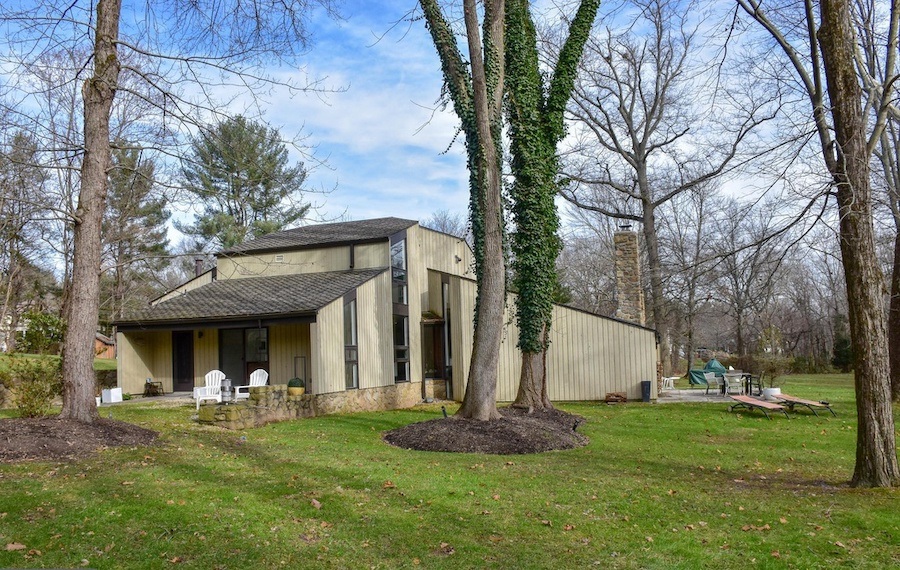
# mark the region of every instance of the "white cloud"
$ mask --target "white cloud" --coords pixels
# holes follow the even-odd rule
[[[316,157],[326,160],[329,168],[316,168],[309,178],[313,187],[337,188],[325,198],[324,210],[329,216],[346,215],[354,219],[383,216],[425,219],[440,208],[465,213],[468,201],[468,177],[461,138],[447,151],[455,137],[458,120],[451,110],[433,111],[442,83],[439,61],[422,21],[391,27],[413,3],[405,0],[387,5],[349,7],[346,22],[317,21],[316,42],[308,57],[307,76],[325,78],[327,85],[345,87],[347,91],[325,95],[304,92],[291,98],[282,91],[272,94],[266,118],[288,138],[303,133],[316,149]]]

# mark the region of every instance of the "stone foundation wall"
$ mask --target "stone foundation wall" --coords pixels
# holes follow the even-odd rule
[[[232,404],[200,405],[199,422],[231,429],[242,429],[262,426],[271,423],[337,413],[348,413],[408,408],[422,402],[421,384],[405,383],[390,386],[314,395],[308,394],[296,396],[288,395],[286,385],[263,386],[250,388],[248,400]]]

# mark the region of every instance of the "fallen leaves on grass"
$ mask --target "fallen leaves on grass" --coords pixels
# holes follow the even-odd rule
[[[766,524],[761,526],[751,525],[745,525],[741,527],[741,530],[746,532],[751,531],[766,531],[771,530],[770,524]]]
[[[438,549],[433,552],[437,555],[447,556],[451,555],[455,553],[455,548],[448,543],[444,542],[441,542]]]
[[[6,550],[9,551],[14,551],[23,550],[27,547],[23,544],[19,543],[8,543],[6,546]]]

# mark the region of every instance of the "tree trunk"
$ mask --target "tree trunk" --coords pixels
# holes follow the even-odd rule
[[[846,0],[822,0],[820,8],[821,26],[818,34],[832,110],[837,155],[832,174],[837,193],[840,218],[840,243],[848,297],[850,328],[853,345],[858,423],[856,463],[851,485],[859,487],[886,487],[900,483],[900,468],[897,461],[893,413],[890,398],[890,376],[886,324],[882,294],[883,278],[877,262],[875,246],[865,120],[861,108],[861,92],[853,59],[855,49],[850,7]]]
[[[536,353],[521,351],[521,362],[522,366],[517,394],[512,406],[526,409],[530,412],[534,410],[544,410],[553,408],[547,389],[547,373],[546,366],[547,350]],[[546,326],[542,332],[544,339],[544,346],[549,346],[546,341],[547,331]]]
[[[472,87],[472,101],[478,140],[467,140],[467,144],[477,144],[480,158],[477,165],[478,179],[475,190],[478,194],[478,204],[483,221],[483,244],[480,264],[475,337],[465,396],[457,416],[485,421],[501,418],[496,405],[496,390],[506,291],[501,202],[502,181],[499,143],[503,78],[502,56],[504,47],[503,25],[505,8],[503,0],[492,0],[485,5],[485,45],[483,53],[479,30],[476,0],[464,0],[464,12],[471,65]]]
[[[73,264],[70,294],[66,307],[67,327],[63,353],[63,407],[59,417],[90,423],[99,418],[95,402],[95,379],[93,369],[94,341],[99,314],[99,282],[101,262],[101,229],[107,189],[107,174],[111,164],[109,133],[110,110],[115,96],[119,72],[116,44],[121,6],[120,0],[99,0],[96,9],[96,26],[93,59],[93,76],[83,85],[85,154],[83,160],[80,192],[75,215]]]
[[[664,315],[665,300],[664,296],[661,263],[659,252],[659,243],[655,219],[655,207],[650,199],[649,189],[643,207],[644,211],[643,232],[648,255],[649,275],[651,298],[651,305],[653,325],[659,335],[660,343],[660,359],[664,367],[663,374],[668,376],[671,369],[669,358],[671,340],[669,336],[669,328]]]
[[[894,260],[892,273],[888,325],[892,395],[893,402],[900,402],[900,227],[895,238]]]

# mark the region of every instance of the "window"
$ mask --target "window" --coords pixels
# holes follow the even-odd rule
[[[408,293],[407,253],[406,246],[406,232],[404,231],[391,237],[390,244],[393,314],[394,370],[395,383],[410,382],[409,316]]]
[[[357,308],[356,299],[354,298],[344,303],[344,329],[345,361],[345,385],[346,389],[359,389],[358,354]]]
[[[219,336],[219,369],[225,373],[227,378],[231,379],[234,385],[247,384],[250,372],[258,368],[268,369],[268,330],[265,326],[261,328],[252,328],[220,329]]]
[[[409,335],[409,328],[408,324],[409,320],[407,316],[394,314],[393,319],[394,355],[395,364],[394,369],[395,383],[410,382]]]
[[[400,239],[391,244],[390,251],[391,259],[392,281],[392,303],[405,305],[408,304],[407,295],[407,267],[405,239]]]

